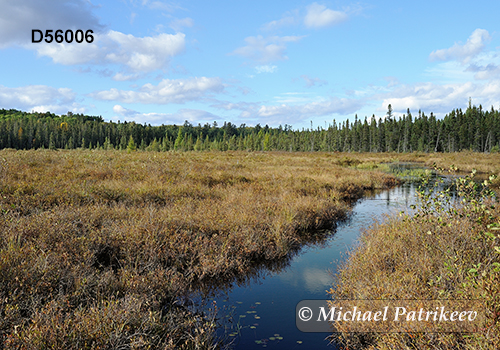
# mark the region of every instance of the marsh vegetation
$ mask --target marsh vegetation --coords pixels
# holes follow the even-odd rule
[[[386,163],[396,161],[431,161],[444,166],[449,162],[465,169],[473,157],[482,172],[499,171],[496,155],[454,154],[447,155],[399,154],[244,152],[153,152],[78,149],[76,150],[0,150],[0,329],[3,348],[39,349],[44,348],[86,349],[131,348],[216,348],[222,346],[214,334],[217,323],[216,307],[203,308],[204,313],[188,306],[192,293],[205,293],[245,281],[261,268],[282,268],[304,244],[322,241],[332,227],[349,213],[350,205],[368,191],[396,186],[400,181],[395,176],[383,172]],[[392,250],[395,241],[392,237],[379,247],[380,253]],[[437,260],[430,265],[439,270],[442,262]],[[399,231],[398,227],[388,226],[387,232]]]
[[[42,150],[34,151],[0,151],[0,313],[0,333],[4,348],[104,349],[109,348],[211,348],[217,346],[213,331],[215,326],[214,315],[197,313],[186,306],[185,302],[194,291],[205,291],[242,280],[258,266],[278,262],[316,235],[319,229],[330,228],[349,211],[348,202],[360,198],[365,191],[396,185],[397,181],[393,176],[374,171],[362,171],[338,165],[337,156],[329,154],[253,153],[244,152],[204,153],[162,153],[83,150],[61,151]]]
[[[351,333],[343,326],[337,326],[337,332],[331,338],[346,348],[389,349],[498,349],[500,345],[500,211],[495,193],[489,189],[494,176],[479,182],[474,180],[475,171],[469,176],[457,178],[445,187],[441,187],[440,181],[430,184],[428,173],[422,180],[421,189],[418,193],[418,204],[414,213],[407,213],[376,224],[361,235],[359,249],[353,250],[337,274],[337,282],[329,292],[334,299],[367,300],[414,300],[478,300],[483,302],[486,319],[477,333]]]

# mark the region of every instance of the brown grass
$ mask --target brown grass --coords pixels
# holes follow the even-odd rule
[[[484,301],[487,320],[485,327],[481,332],[472,334],[420,333],[379,334],[373,333],[344,333],[339,337],[346,348],[386,349],[500,349],[500,234],[500,205],[492,202],[476,202],[470,197],[464,207],[457,206],[451,211],[444,210],[433,199],[428,198],[428,212],[419,211],[419,216],[406,216],[399,218],[393,218],[375,225],[362,234],[360,247],[351,253],[348,260],[338,273],[338,282],[330,292],[337,299],[414,299],[421,300],[444,299],[476,299]],[[339,328],[339,332],[343,332],[344,328]]]
[[[367,169],[378,169],[381,163],[415,162],[420,163],[424,166],[431,168],[435,165],[442,169],[442,173],[448,173],[448,170],[453,166],[455,172],[466,175],[476,168],[478,174],[489,175],[495,174],[498,178],[494,181],[493,186],[500,187],[500,153],[479,153],[467,151],[453,153],[425,153],[421,152],[405,153],[338,153],[338,162],[340,165],[349,166]]]
[[[319,229],[330,228],[350,210],[347,202],[361,197],[364,191],[395,185],[396,181],[391,175],[342,167],[338,165],[340,155],[230,152],[220,153],[166,153],[74,150],[70,151],[22,151],[2,150],[0,156],[0,336],[4,348],[29,349],[53,348],[66,349],[149,348],[215,348],[213,315],[205,315],[187,308],[180,300],[195,291],[205,290],[243,279],[260,266],[284,261],[305,242],[316,239],[312,233]]]

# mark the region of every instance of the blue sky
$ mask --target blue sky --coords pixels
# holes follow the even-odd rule
[[[500,52],[499,23],[500,1],[365,1],[259,1],[63,0],[0,0],[0,108],[43,111],[65,114],[69,112],[103,116],[105,120],[133,120],[154,125],[165,124],[231,122],[235,124],[290,125],[294,128],[325,126],[335,120],[384,116],[390,102],[397,116],[409,110],[415,115],[420,110],[442,116],[456,108],[466,108],[469,99],[485,108],[500,108]],[[31,29],[94,30],[94,43],[31,43]]]

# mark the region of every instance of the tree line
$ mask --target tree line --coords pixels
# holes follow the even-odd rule
[[[390,104],[385,118],[369,118],[348,120],[338,123],[334,120],[328,127],[306,128],[294,130],[288,125],[278,127],[237,125],[227,122],[220,126],[215,123],[195,126],[187,121],[182,125],[168,125],[154,126],[132,122],[105,122],[101,116],[91,116],[69,112],[65,115],[56,115],[50,112],[42,113],[0,109],[0,148],[27,149],[47,148],[52,149],[73,149],[78,148],[159,151],[177,150],[181,151],[228,150],[272,151],[383,152],[454,152],[464,150],[470,150],[478,152],[498,152],[500,148],[500,112],[492,107],[488,110],[474,106],[470,103],[465,111],[456,108],[441,119],[436,118],[432,113],[428,116],[420,110],[414,117],[409,110],[399,117],[395,117]]]

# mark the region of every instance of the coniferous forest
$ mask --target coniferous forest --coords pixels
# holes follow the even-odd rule
[[[288,125],[275,128],[258,124],[252,127],[242,124],[238,126],[226,121],[221,127],[217,123],[194,126],[187,121],[182,125],[168,125],[154,126],[132,122],[105,122],[102,117],[68,113],[60,116],[50,113],[23,112],[13,109],[0,109],[0,148],[27,149],[49,148],[54,149],[96,148],[159,151],[177,150],[181,151],[226,150],[275,151],[404,152],[455,152],[463,150],[469,150],[477,152],[498,152],[500,148],[500,112],[492,107],[488,110],[474,106],[470,102],[467,110],[455,109],[439,120],[433,114],[427,115],[420,111],[414,116],[408,108],[406,115],[395,117],[390,104],[385,118],[375,117],[361,119],[356,116],[341,123],[335,121],[326,128],[322,127],[294,130]]]

